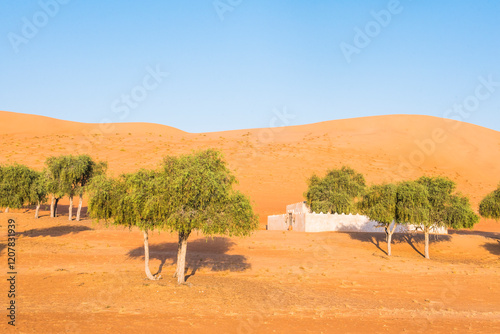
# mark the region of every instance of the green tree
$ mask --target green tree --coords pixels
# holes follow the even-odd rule
[[[73,217],[73,199],[79,190],[79,185],[78,181],[80,176],[83,172],[82,167],[79,160],[79,157],[71,155],[61,157],[63,166],[60,175],[61,179],[61,183],[63,186],[62,192],[69,197],[69,205],[68,209],[69,213],[68,218],[71,221]]]
[[[498,188],[490,193],[486,195],[480,203],[479,207],[479,211],[480,215],[486,218],[491,218],[496,220],[500,219],[500,183]]]
[[[258,217],[254,213],[249,199],[238,191],[234,190],[233,186],[237,183],[236,179],[229,170],[220,152],[211,149],[188,155],[177,157],[168,157],[164,159],[161,181],[157,198],[153,202],[160,207],[169,209],[155,211],[155,220],[164,223],[163,228],[178,233],[178,248],[176,276],[179,284],[184,283],[187,246],[187,241],[192,231],[196,230],[207,236],[217,235],[246,236],[258,228]]]
[[[6,196],[4,193],[3,185],[2,182],[3,182],[4,168],[1,164],[0,166],[0,208],[5,207],[4,202],[4,200]],[[6,212],[8,212],[7,210],[6,208]]]
[[[32,181],[30,187],[29,204],[36,205],[35,218],[38,219],[39,217],[39,210],[42,203],[46,202],[47,198],[47,189],[45,175],[45,171],[40,172],[34,171]]]
[[[417,226],[422,226],[425,233],[425,255],[428,259],[428,246],[429,218],[430,204],[428,198],[428,194],[426,188],[422,185],[414,181],[403,181],[398,186],[397,193],[396,214],[399,222],[405,224],[411,224]]]
[[[90,184],[89,212],[92,218],[109,220],[115,224],[138,228],[143,231],[145,252],[145,266],[147,278],[154,279],[149,270],[149,255],[148,232],[156,229],[178,232],[178,250],[176,276],[179,284],[184,283],[187,246],[187,241],[191,233],[196,230],[208,236],[219,234],[234,236],[246,236],[258,227],[258,218],[254,213],[249,200],[241,193],[233,189],[236,179],[227,168],[221,154],[213,150],[207,150],[189,155],[165,158],[161,169],[157,171],[142,170],[136,173],[121,176],[118,180],[109,179],[102,175],[93,178]]]
[[[0,165],[0,207],[5,208],[4,212],[8,213],[9,211],[8,203],[9,189],[6,183],[5,178],[5,173],[6,167]]]
[[[70,202],[69,207],[69,220],[72,220],[73,216],[73,197],[79,195],[79,203],[77,213],[76,220],[80,221],[83,198],[87,184],[93,176],[100,173],[104,173],[107,168],[107,164],[103,162],[98,163],[94,162],[90,156],[86,155],[75,156],[69,155],[60,157],[63,167],[60,175],[63,186],[63,190],[69,197]]]
[[[19,209],[29,202],[30,196],[30,188],[36,173],[26,166],[18,164],[14,164],[2,168],[1,174],[0,191],[0,206],[5,207],[7,213],[9,208]]]
[[[460,194],[456,194],[451,196],[450,203],[445,218],[447,225],[455,229],[472,228],[475,224],[479,222],[479,216],[472,211],[470,203],[468,198]]]
[[[420,223],[416,225],[424,231],[425,235],[425,258],[429,259],[429,232],[443,226],[454,228],[461,228],[465,227],[470,228],[479,221],[479,218],[471,209],[468,199],[462,195],[454,193],[455,187],[455,183],[450,179],[443,177],[431,177],[423,176],[415,182],[424,187],[428,203],[426,216],[420,219]]]
[[[340,169],[329,170],[325,177],[321,178],[314,174],[308,181],[308,189],[304,194],[308,204],[312,211],[316,212],[333,213],[352,213],[356,212],[356,199],[364,194],[365,186],[365,180],[362,174],[358,173],[350,167],[344,166]]]
[[[66,165],[66,159],[64,156],[60,156],[56,157],[54,156],[46,159],[45,163],[46,167],[45,172],[46,185],[48,193],[51,195],[51,200],[50,217],[57,217],[57,206],[60,199],[67,193],[71,187],[71,183],[68,183],[68,178],[63,175],[65,171]]]
[[[144,240],[145,258],[145,272],[147,277],[152,280],[158,279],[152,275],[149,266],[149,231],[156,229],[156,222],[148,218],[155,215],[152,212],[163,209],[157,206],[152,208],[151,202],[153,190],[157,173],[150,170],[139,170],[139,172],[121,175],[117,180],[107,178],[102,174],[95,177],[90,181],[89,188],[90,193],[89,208],[89,213],[92,218],[97,219],[104,219],[116,225],[122,225],[130,228],[137,227],[142,231]]]
[[[396,210],[397,198],[397,186],[393,184],[386,184],[382,185],[375,185],[369,188],[365,194],[364,194],[361,202],[359,202],[360,211],[371,219],[378,222],[378,227],[383,227],[386,233],[387,251],[388,256],[391,256],[391,245],[392,237],[398,223],[398,219]]]
[[[81,155],[78,157],[79,173],[77,179],[78,190],[77,193],[79,197],[79,201],[77,213],[76,217],[76,221],[80,221],[81,217],[81,213],[83,202],[83,196],[86,191],[87,186],[92,178],[106,173],[108,167],[106,162],[97,162],[93,161],[91,157],[87,155]]]

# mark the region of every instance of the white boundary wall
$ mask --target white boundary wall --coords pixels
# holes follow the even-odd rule
[[[282,215],[274,215],[268,216],[268,219],[267,230],[281,230],[283,231],[288,230],[287,218],[285,214],[280,214]]]
[[[310,213],[303,202],[298,203],[287,206],[287,214],[276,215],[268,216],[268,221],[267,230],[282,230],[280,231],[290,230],[302,232],[322,232],[331,231],[354,232],[378,232],[385,233],[385,229],[377,227],[378,222],[370,220],[367,216],[362,215],[342,214],[336,214]],[[416,227],[413,225],[398,225],[394,233],[405,233],[415,231]],[[433,234],[448,234],[448,229],[445,227],[432,231]]]

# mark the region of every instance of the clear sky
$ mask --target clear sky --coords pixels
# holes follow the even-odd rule
[[[386,1],[202,0],[142,1],[52,0],[30,1],[2,0],[0,6],[0,110],[43,115],[66,120],[96,123],[106,119],[115,122],[150,122],[168,125],[190,132],[201,132],[285,125],[297,125],[337,119],[386,114],[420,114],[459,119],[500,131],[500,0]],[[290,115],[275,123],[277,113]]]

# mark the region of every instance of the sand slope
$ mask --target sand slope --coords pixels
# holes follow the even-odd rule
[[[139,123],[105,124],[88,124],[63,121],[45,117],[0,111],[0,164],[19,162],[35,168],[42,168],[46,157],[53,155],[87,153],[100,160],[108,160],[111,174],[157,167],[164,155],[189,153],[193,150],[213,147],[223,151],[230,166],[236,173],[240,181],[239,187],[252,198],[264,225],[268,214],[283,212],[286,204],[304,200],[302,195],[306,188],[306,181],[313,173],[324,174],[326,169],[349,165],[364,174],[369,184],[417,178],[422,175],[445,175],[457,182],[459,190],[469,196],[475,208],[483,196],[494,189],[500,180],[500,133],[483,127],[429,116],[399,115],[358,118],[331,121],[307,125],[262,129],[254,129],[196,134],[157,124]],[[500,224],[483,219],[476,229],[500,232]]]

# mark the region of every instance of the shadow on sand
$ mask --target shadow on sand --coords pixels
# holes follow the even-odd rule
[[[491,239],[487,241],[488,242],[481,246],[492,254],[500,256],[500,233],[498,232],[472,231],[474,230],[449,230],[449,234],[466,235],[475,235],[480,236]]]
[[[482,231],[466,230],[454,230],[450,229],[448,233],[452,235],[452,234],[463,235],[472,235],[483,236],[483,237],[495,239],[500,240],[500,233],[498,232],[486,232]]]
[[[224,271],[228,270],[234,272],[239,272],[251,268],[251,265],[246,261],[246,257],[241,255],[231,255],[225,254],[236,244],[228,238],[222,237],[215,237],[212,239],[199,239],[188,242],[186,258],[186,273],[191,272],[186,275],[186,280],[197,272],[201,268],[207,268],[213,271]],[[172,264],[177,264],[177,242],[171,243],[163,243],[150,245],[150,259],[157,259],[161,261],[158,271],[155,275],[161,273],[163,267],[167,261]],[[128,252],[128,256],[132,258],[144,257],[144,247],[138,247]]]
[[[500,256],[500,240],[496,240],[496,242],[490,242],[486,243],[483,245],[481,246],[483,247],[492,254],[495,255]]]
[[[63,225],[61,226],[55,226],[47,228],[33,229],[27,230],[18,234],[19,236],[28,237],[48,236],[55,237],[73,233],[78,233],[84,231],[93,230],[86,226],[80,225],[74,226],[76,225]]]
[[[4,249],[6,249],[6,244],[0,243],[0,255],[2,255]]]
[[[376,246],[380,250],[386,255],[388,254],[386,249],[387,245],[385,233],[378,233],[356,232],[346,232],[352,239],[357,240],[364,242],[369,242]],[[408,243],[413,249],[423,257],[424,257],[423,252],[419,250],[416,246],[418,244],[422,244],[422,247],[425,242],[425,237],[423,233],[394,233],[392,237],[392,244],[404,243]],[[430,244],[445,241],[451,240],[451,236],[447,235],[439,235],[431,234],[429,238]]]

